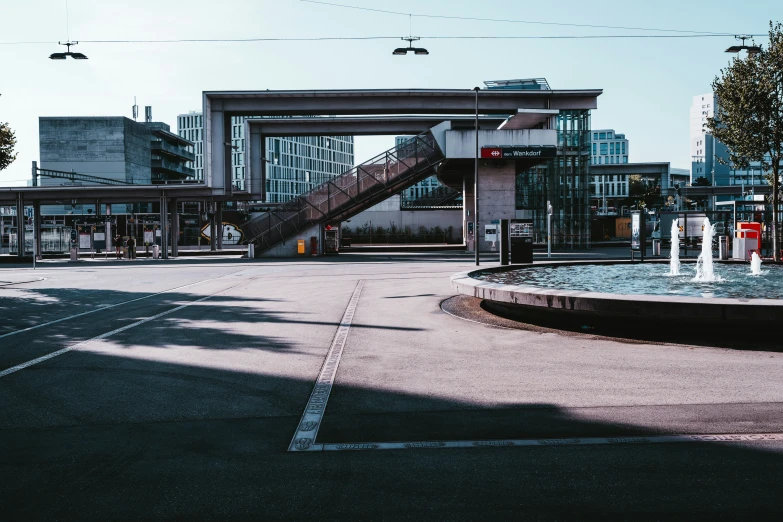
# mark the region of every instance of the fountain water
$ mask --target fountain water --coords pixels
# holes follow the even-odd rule
[[[751,274],[756,276],[761,274],[761,270],[762,260],[756,252],[753,252],[751,262]]]
[[[669,276],[677,276],[681,275],[680,269],[679,250],[679,222],[677,218],[672,222],[671,233],[670,269]]]
[[[721,277],[714,274],[712,252],[712,242],[714,230],[708,218],[704,218],[704,233],[703,238],[702,251],[697,260],[696,269],[696,276],[693,281],[704,282],[720,281]]]

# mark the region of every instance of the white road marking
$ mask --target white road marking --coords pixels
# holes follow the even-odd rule
[[[299,424],[287,451],[298,451],[319,450],[323,448],[314,445],[332,388],[358,302],[365,280],[359,280],[335,335]]]
[[[83,316],[98,312],[157,296],[166,293],[203,283],[216,280],[221,278],[212,278],[173,288],[141,297],[125,301],[111,305],[104,306],[77,314],[33,326],[19,330],[14,331],[0,335],[0,339],[21,333],[33,330]]]
[[[80,342],[38,358],[20,364],[9,368],[0,372],[0,378],[45,361],[69,352],[97,340],[101,340],[148,322],[178,311],[213,297],[222,292],[224,292],[242,285],[238,284],[198,299],[146,318],[133,323]]]
[[[533,447],[556,446],[609,445],[657,444],[668,443],[724,443],[741,442],[748,443],[778,441],[783,441],[783,433],[763,433],[761,434],[703,434],[644,436],[633,436],[569,438],[515,439],[485,440],[396,442],[331,443],[314,445],[308,449],[312,451],[346,451],[379,450],[440,449],[459,448]]]

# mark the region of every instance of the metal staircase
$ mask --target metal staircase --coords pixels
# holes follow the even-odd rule
[[[241,227],[248,243],[254,243],[258,252],[264,251],[318,224],[341,222],[378,203],[433,174],[445,157],[431,131],[427,131],[324,183],[278,207],[245,223]]]

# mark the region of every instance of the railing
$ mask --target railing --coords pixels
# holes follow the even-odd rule
[[[187,176],[195,176],[195,170],[191,168],[185,166],[179,163],[174,162],[161,158],[159,159],[152,159],[151,163],[151,167],[154,169],[164,170],[168,172],[173,172]]]
[[[178,147],[162,140],[153,140],[151,143],[151,150],[158,152],[158,151],[169,154],[176,157],[185,159],[189,161],[194,161],[196,157],[194,153],[189,151],[183,147]]]
[[[461,192],[446,186],[437,186],[426,193],[416,198],[411,197],[403,193],[401,198],[400,205],[401,209],[414,209],[439,208],[462,208],[462,202],[455,201],[461,194]]]
[[[292,236],[317,224],[329,221],[342,221],[427,177],[445,158],[432,134],[429,131],[407,141],[336,177],[306,192],[275,209],[251,220],[242,225],[245,236],[262,250],[270,248]]]
[[[37,178],[39,176],[52,178],[67,179],[71,181],[82,181],[99,184],[112,185],[130,185],[131,183],[123,180],[107,178],[73,172],[60,171],[35,168],[35,174]],[[37,185],[37,179],[35,179],[35,185]]]

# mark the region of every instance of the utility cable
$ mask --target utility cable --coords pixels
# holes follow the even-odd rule
[[[303,2],[341,8],[352,9],[387,14],[405,16],[438,19],[445,19],[469,21],[477,21],[503,23],[515,23],[537,25],[546,25],[570,27],[612,29],[661,32],[667,32],[697,34],[711,35],[732,36],[739,33],[722,33],[707,31],[669,29],[605,25],[583,24],[560,22],[550,22],[514,19],[506,19],[488,18],[433,14],[410,13],[372,8],[313,0],[299,0]]]

